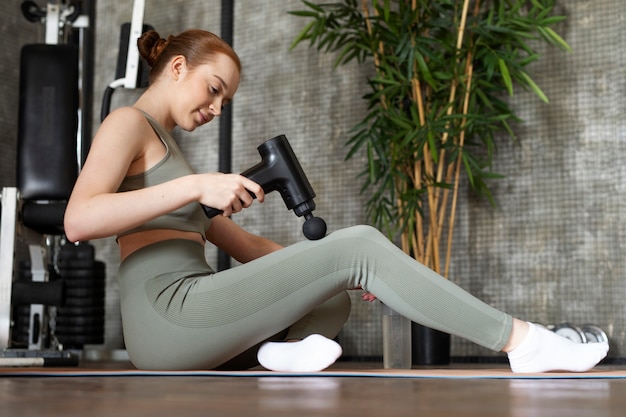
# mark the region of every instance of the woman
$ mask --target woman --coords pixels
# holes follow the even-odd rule
[[[71,242],[117,235],[122,260],[119,271],[122,317],[126,347],[133,364],[143,369],[244,369],[259,364],[276,371],[318,371],[330,366],[341,354],[341,347],[333,340],[349,315],[350,303],[345,290],[361,288],[414,321],[465,338],[493,350],[507,352],[513,372],[542,372],[552,370],[585,371],[596,365],[608,353],[607,343],[577,344],[537,326],[516,319],[485,304],[406,255],[372,227],[358,226],[338,231],[318,241],[306,241],[284,248],[273,242],[244,231],[227,217],[252,205],[251,191],[261,204],[265,197],[261,186],[240,175],[215,173],[195,174],[186,162],[170,133],[176,126],[189,132],[211,121],[232,99],[239,85],[241,65],[236,53],[216,35],[200,30],[190,30],[164,40],[153,30],[138,39],[139,51],[151,67],[150,85],[133,106],[117,109],[104,120],[95,136],[88,157],[76,183],[65,214],[65,232]],[[239,260],[243,264],[217,274],[208,266],[203,253],[207,241]],[[223,210],[223,215],[209,220],[202,211],[200,204]]]

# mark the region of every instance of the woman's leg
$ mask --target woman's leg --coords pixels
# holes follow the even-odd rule
[[[331,339],[336,337],[349,317],[351,308],[351,301],[347,293],[343,291],[316,307],[308,314],[290,326],[284,340],[301,340],[312,334],[319,334]]]
[[[312,335],[321,335],[328,339],[333,339],[337,336],[350,315],[351,301],[346,291],[340,293],[318,306],[311,312],[286,329],[256,345],[224,364],[219,366],[218,369],[223,370],[237,370],[248,369],[259,365],[258,356],[258,352],[262,345],[268,346],[268,344],[298,341],[302,340]],[[277,359],[282,360],[284,356],[282,353],[282,349],[278,349],[276,353]],[[270,352],[270,361],[275,362],[274,353]],[[268,363],[264,362],[267,368]],[[340,347],[338,352],[341,353]]]
[[[269,341],[263,344],[258,351],[258,362],[269,370],[283,371],[312,372],[324,369],[336,361],[342,355],[342,348],[338,343],[332,340],[339,332],[349,317],[351,302],[347,292],[342,292],[316,308],[310,313],[290,326],[288,333],[282,341]]]
[[[136,365],[143,368],[156,367],[174,369],[207,367],[212,368],[226,362],[251,347],[295,323],[329,298],[348,289],[360,287],[375,294],[379,299],[415,322],[466,338],[494,350],[500,350],[508,340],[511,327],[511,317],[483,303],[460,288],[404,254],[375,229],[364,225],[334,232],[322,240],[302,242],[243,265],[213,274],[206,265],[201,248],[193,242],[162,242],[131,255],[120,267],[120,286],[122,293],[122,314],[127,348]]]
[[[122,318],[126,347],[133,363],[141,369],[187,369],[214,368],[226,364],[230,367],[253,363],[244,359],[273,335],[280,335],[280,340],[299,338],[310,333],[317,333],[332,337],[336,335],[349,315],[349,297],[333,282],[320,292],[321,287],[296,289],[304,284],[300,279],[293,279],[293,270],[279,259],[273,262],[251,263],[216,274],[206,263],[203,248],[191,241],[168,241],[152,245],[135,253],[122,263],[119,270]],[[296,300],[287,293],[295,290],[299,294]],[[232,360],[248,350],[248,354]],[[317,280],[314,274],[306,279]],[[284,266],[274,268],[274,262]]]
[[[244,265],[211,275],[201,254],[196,253],[190,260],[185,258],[196,248],[195,243],[154,245],[123,265],[120,270],[124,330],[130,354],[138,366],[147,368],[180,369],[218,366],[265,339],[292,325],[325,301],[346,289],[361,287],[413,321],[462,337],[494,350],[502,350],[510,339],[513,321],[510,316],[487,305],[406,255],[372,227],[358,226],[336,232],[319,241],[301,242]],[[155,270],[163,274],[154,277]]]

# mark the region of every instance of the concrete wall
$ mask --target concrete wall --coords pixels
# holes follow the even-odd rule
[[[626,201],[623,197],[626,181],[626,142],[624,127],[626,54],[613,40],[625,38],[625,6],[621,0],[559,1],[560,10],[569,18],[559,29],[575,51],[571,54],[548,48],[531,73],[551,99],[549,106],[519,88],[511,102],[524,121],[515,128],[519,141],[501,140],[494,169],[507,177],[492,184],[497,208],[477,199],[464,186],[456,228],[451,279],[486,301],[519,317],[546,324],[568,321],[576,324],[595,323],[609,333],[613,356],[625,356],[625,308],[622,300],[626,284],[624,249],[626,230],[623,224]],[[244,65],[243,81],[233,104],[234,171],[241,171],[258,161],[257,144],[280,133],[287,135],[317,193],[318,214],[327,221],[330,231],[366,221],[362,208],[367,197],[359,194],[360,182],[356,177],[363,167],[362,155],[345,163],[345,144],[351,127],[361,119],[366,109],[361,97],[367,90],[366,78],[369,68],[353,65],[332,70],[333,58],[302,45],[290,52],[289,45],[305,22],[286,13],[302,7],[300,1],[236,1],[234,45]],[[6,57],[0,64],[0,120],[3,124],[0,184],[14,185],[15,137],[19,47],[37,40],[41,30],[21,17],[17,0],[0,12],[3,49]],[[95,128],[99,117],[101,94],[114,77],[120,25],[131,18],[132,1],[108,0],[97,3],[96,64],[94,100]],[[220,33],[220,1],[149,0],[144,19],[165,36],[194,26]],[[234,217],[237,223],[286,245],[302,239],[299,219],[285,209],[279,195],[271,195],[267,203]],[[381,356],[379,305],[362,303],[355,293],[352,317],[341,336],[347,356]],[[97,256],[107,262],[107,349],[124,346],[120,331],[116,277],[117,248],[111,239],[96,240]],[[217,122],[191,134],[175,132],[194,167],[200,171],[217,170]],[[467,356],[491,354],[483,349],[453,338],[453,355]],[[114,94],[113,107],[132,103],[139,92],[121,91]],[[215,264],[215,251],[207,249],[207,258]]]

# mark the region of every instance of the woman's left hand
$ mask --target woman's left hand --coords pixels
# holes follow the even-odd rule
[[[375,295],[369,292],[364,292],[361,296],[362,300],[365,301],[371,302],[376,300],[377,298]]]

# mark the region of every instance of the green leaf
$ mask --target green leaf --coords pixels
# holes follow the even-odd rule
[[[375,173],[374,158],[373,151],[371,143],[368,142],[367,148],[368,158],[369,175],[370,181],[371,182],[375,181],[376,176]]]
[[[510,96],[514,95],[513,94],[513,86],[512,79],[505,61],[501,58],[498,58],[498,63],[503,81]]]
[[[301,17],[312,17],[314,18],[318,16],[318,13],[309,11],[289,11],[288,14]]]
[[[431,87],[436,88],[437,84],[432,75],[424,58],[421,53],[415,53],[415,57],[418,63],[418,67],[421,74],[423,78]]]
[[[433,130],[429,130],[427,136],[429,147],[430,152],[434,163],[438,163],[438,158],[439,156],[437,152],[437,147],[436,143],[435,136],[432,131]]]
[[[549,16],[551,17],[546,17],[537,22],[538,25],[543,26],[549,26],[564,21],[566,18],[566,16]]]
[[[532,5],[536,8],[543,9],[544,9],[544,7],[542,3],[538,0],[531,0]]]
[[[390,2],[389,0],[385,0],[384,5],[383,13],[383,17],[385,22],[389,22],[390,18]]]
[[[491,101],[484,91],[480,89],[476,89],[475,92],[478,97],[482,102],[488,109],[492,110],[495,108],[494,107]]]
[[[564,50],[568,52],[572,52],[572,48],[569,45],[563,38],[550,28],[548,27],[549,28],[544,28],[545,32],[549,38],[550,39],[551,39],[556,46],[558,46]]]
[[[522,71],[521,73],[520,71],[520,76],[524,79],[526,83],[535,93],[540,99],[546,103],[549,103],[549,99],[536,83],[532,79],[527,73]]]
[[[316,23],[315,21],[312,21],[308,23],[292,42],[289,49],[291,50],[295,48],[299,43],[306,39],[310,38],[310,34],[309,33],[311,29]]]
[[[461,157],[465,168],[466,174],[468,178],[470,184],[473,188],[475,185],[474,178],[471,167],[466,154],[464,152]]]

